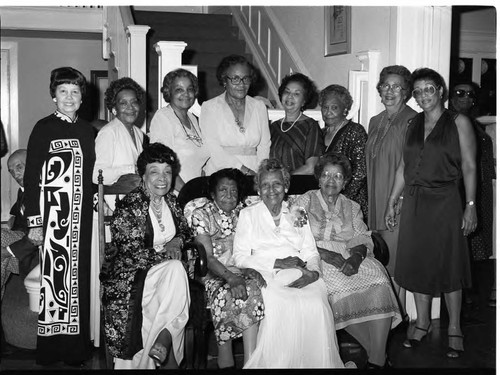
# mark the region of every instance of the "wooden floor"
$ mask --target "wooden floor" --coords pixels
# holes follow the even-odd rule
[[[388,354],[394,366],[394,373],[414,373],[459,374],[465,373],[476,374],[495,374],[496,352],[496,308],[488,306],[488,300],[478,301],[478,297],[474,295],[473,304],[464,304],[462,315],[462,326],[465,337],[465,352],[460,359],[449,359],[445,356],[447,345],[447,313],[443,306],[440,319],[432,321],[432,333],[422,343],[418,348],[407,349],[402,346],[406,333],[403,326],[397,328],[392,331],[389,339]],[[40,366],[35,363],[34,351],[19,349],[6,344],[2,346],[1,370],[2,374],[12,372],[18,374],[20,370],[26,372],[36,370],[43,372],[54,373],[55,369],[63,373],[81,370],[100,370],[105,369],[105,363],[103,350],[99,348],[95,349],[91,359],[80,368],[68,366],[60,363],[50,366]],[[344,360],[354,360],[359,368],[365,366],[366,356],[363,350],[344,344],[353,340],[342,331],[338,334],[341,345],[341,355]],[[217,373],[215,340],[210,343],[207,370],[203,372]],[[236,367],[241,369],[242,361],[241,348],[239,343],[235,351]],[[345,370],[351,373],[356,373],[361,371],[355,370]],[[193,369],[185,372],[201,372]],[[435,369],[430,373],[428,369]]]

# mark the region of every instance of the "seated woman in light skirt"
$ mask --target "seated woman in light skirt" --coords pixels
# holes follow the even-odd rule
[[[107,249],[106,259],[110,264],[109,273],[102,278],[103,294],[103,303],[105,310],[105,330],[109,351],[115,359],[115,369],[153,369],[164,365],[169,368],[176,368],[183,358],[184,336],[184,329],[188,319],[190,299],[187,274],[180,260],[184,242],[190,237],[190,230],[180,208],[177,204],[174,196],[170,191],[179,169],[179,162],[174,152],[162,144],[154,143],[144,149],[137,161],[138,172],[142,179],[141,185],[127,195],[117,204],[111,224],[112,240],[112,247]]]

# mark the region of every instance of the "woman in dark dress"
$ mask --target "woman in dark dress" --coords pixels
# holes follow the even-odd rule
[[[346,117],[352,105],[353,100],[348,90],[342,86],[333,84],[327,87],[320,92],[319,103],[325,124],[324,133],[324,154],[337,153],[342,154],[348,158],[352,168],[352,179],[346,186],[343,194],[360,205],[365,222],[368,215],[368,206],[367,173],[365,155],[365,146],[367,139],[367,134],[365,128],[359,124],[347,119]]]
[[[476,159],[477,167],[477,207],[478,225],[477,230],[468,237],[472,263],[472,288],[478,292],[481,300],[487,298],[490,291],[488,288],[476,288],[481,285],[493,285],[492,270],[493,262],[490,258],[493,252],[493,187],[492,180],[496,179],[493,145],[492,139],[486,131],[484,125],[477,121],[478,109],[477,102],[480,90],[477,84],[469,81],[464,81],[456,84],[450,94],[450,103],[456,111],[469,117],[473,125],[477,143],[477,155]],[[465,289],[464,294],[466,303],[472,303],[471,295]]]
[[[317,96],[317,92],[314,83],[306,76],[300,73],[294,73],[284,77],[278,91],[281,102],[285,111],[285,117],[272,123],[270,127],[271,137],[271,141],[270,158],[275,158],[281,161],[291,174],[307,174],[312,175],[316,164],[323,151],[323,137],[318,122],[302,113],[305,109],[314,107]]]
[[[56,111],[36,124],[29,138],[24,182],[26,191],[25,195],[26,213],[29,225],[29,238],[37,245],[41,245],[41,274],[40,307],[38,320],[37,363],[46,364],[62,360],[68,363],[79,363],[90,357],[89,316],[90,254],[92,222],[92,172],[95,159],[94,146],[94,132],[91,125],[78,117],[77,113],[85,93],[86,81],[80,72],[69,66],[52,70],[50,82],[50,93],[56,105]]]
[[[395,275],[396,282],[404,288],[414,293],[417,313],[417,321],[410,325],[404,347],[411,348],[416,341],[421,341],[432,328],[430,310],[432,297],[444,293],[449,315],[447,358],[458,358],[463,350],[463,336],[460,326],[462,288],[470,286],[470,269],[466,237],[476,229],[477,223],[475,202],[476,194],[476,143],[473,127],[467,117],[445,109],[444,104],[447,98],[447,89],[443,78],[432,69],[422,68],[412,72],[412,94],[423,111],[411,121],[407,131],[404,150],[386,210],[386,226],[390,231],[395,225],[395,206],[404,187]],[[460,193],[465,186],[465,197]]]

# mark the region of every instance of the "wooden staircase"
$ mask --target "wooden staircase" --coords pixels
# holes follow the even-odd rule
[[[159,91],[158,76],[158,56],[153,46],[159,41],[181,41],[186,42],[187,46],[183,53],[182,60],[182,65],[197,65],[200,91],[198,100],[200,104],[204,101],[212,98],[220,94],[224,91],[216,79],[216,69],[222,58],[230,54],[240,54],[246,56],[248,60],[252,62],[252,56],[246,53],[245,41],[239,39],[239,32],[237,27],[232,25],[232,15],[210,14],[199,14],[168,12],[133,11],[135,24],[151,26],[151,28],[147,35],[147,77],[150,108],[148,108],[148,118],[152,117],[157,108]],[[262,89],[250,93],[256,95],[261,95]]]

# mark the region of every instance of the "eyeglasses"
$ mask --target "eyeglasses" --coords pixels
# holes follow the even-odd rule
[[[320,178],[327,180],[331,178],[332,178],[337,182],[341,182],[344,180],[344,176],[343,174],[339,172],[335,173],[331,173],[326,171],[327,172],[323,172],[320,176]]]
[[[476,97],[476,95],[474,91],[473,90],[469,91],[468,91],[461,89],[456,89],[458,90],[454,90],[454,96],[461,98],[462,98],[465,96],[469,97],[467,98],[475,99]]]
[[[424,89],[419,88],[415,89],[412,91],[412,95],[415,99],[422,96],[424,94],[427,96],[432,96],[436,93],[437,89],[435,86],[431,85],[428,85],[423,88]]]
[[[378,87],[380,91],[382,91],[386,92],[390,90],[391,90],[395,93],[398,93],[405,89],[400,85],[398,84],[390,84],[384,83],[386,84],[380,84]]]
[[[233,85],[237,85],[241,83],[242,81],[245,85],[249,85],[252,81],[252,77],[248,76],[241,77],[237,76],[229,77],[231,76],[227,76],[224,78],[227,78]]]

